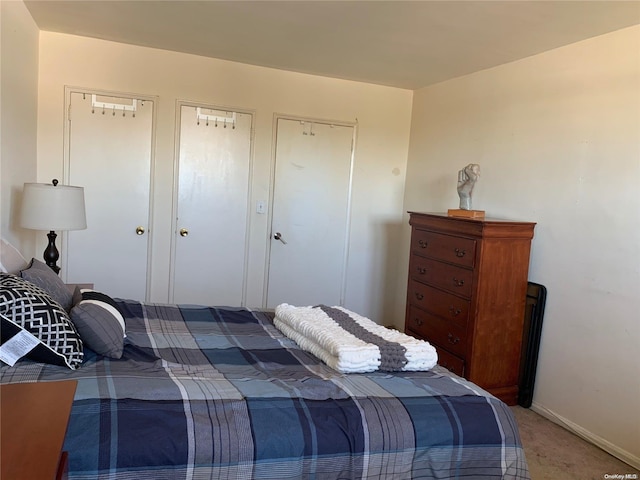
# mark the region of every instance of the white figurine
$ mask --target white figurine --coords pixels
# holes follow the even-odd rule
[[[477,164],[469,164],[461,170],[458,173],[457,191],[460,198],[460,209],[465,210],[472,210],[472,191],[477,180],[480,175],[480,166]]]

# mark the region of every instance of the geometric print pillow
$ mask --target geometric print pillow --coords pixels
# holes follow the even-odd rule
[[[6,333],[12,330],[17,333],[21,328],[35,336],[39,341],[39,345],[25,356],[39,362],[54,364],[74,369],[81,365],[83,360],[83,344],[75,328],[63,307],[50,297],[44,290],[24,279],[10,274],[0,273],[0,313],[4,327],[5,321],[13,323],[13,328],[3,328],[3,345],[9,338],[5,338]]]

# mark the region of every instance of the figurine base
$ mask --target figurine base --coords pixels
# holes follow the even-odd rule
[[[452,209],[451,209],[448,209],[448,216],[457,217],[469,218],[476,219],[485,219],[485,211],[477,210]]]

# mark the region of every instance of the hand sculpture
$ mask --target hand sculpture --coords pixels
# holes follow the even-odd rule
[[[460,198],[460,209],[465,210],[471,210],[472,200],[471,196],[475,184],[480,174],[480,166],[477,164],[469,164],[461,170],[458,173],[457,191]]]

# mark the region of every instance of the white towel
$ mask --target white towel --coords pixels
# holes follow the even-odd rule
[[[377,370],[381,363],[381,353],[377,345],[363,341],[344,329],[321,309],[313,307],[296,307],[286,304],[281,304],[276,307],[274,324],[287,336],[296,342],[301,348],[314,354],[332,368],[345,373],[368,372]],[[351,317],[358,325],[381,338],[402,345],[405,349],[405,357],[407,362],[401,370],[406,371],[428,370],[437,364],[437,354],[434,347],[427,342],[377,324],[371,320],[341,307],[331,307],[341,310]]]
[[[291,339],[304,350],[316,356],[331,368],[343,373],[363,373],[376,371],[380,364],[380,360],[379,349],[375,355],[367,358],[363,355],[358,363],[348,355],[339,356],[330,354],[323,348],[319,344],[299,333],[281,321],[280,322],[277,316],[274,320],[274,325],[286,336]]]

